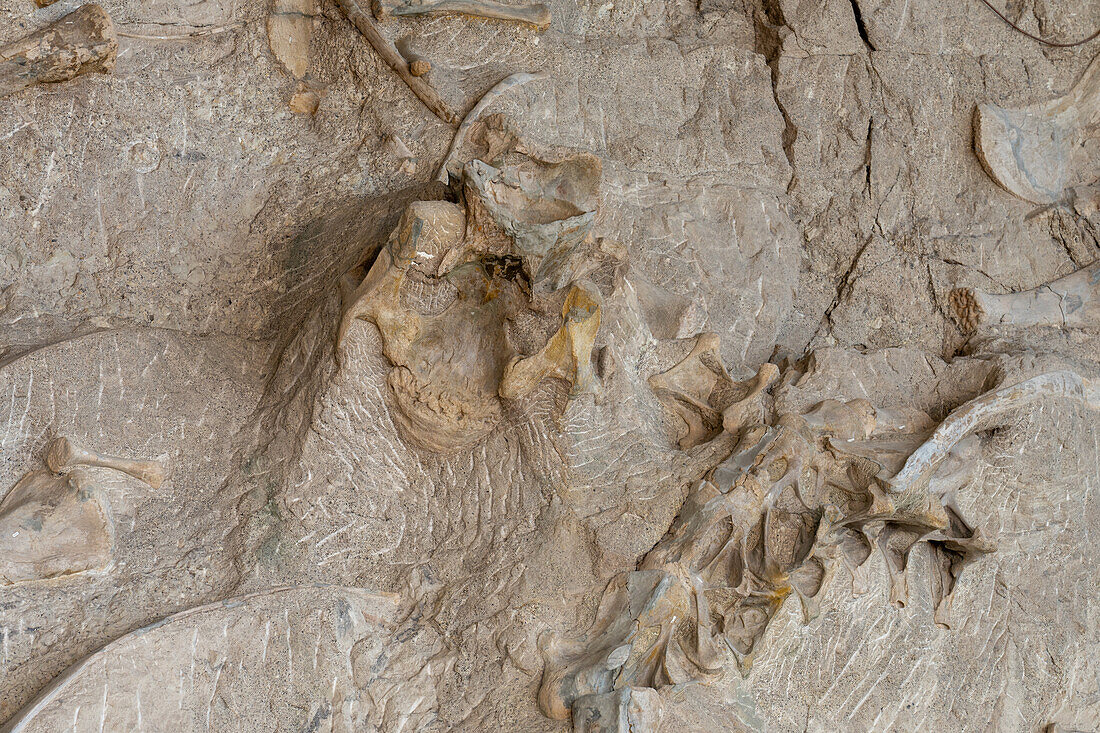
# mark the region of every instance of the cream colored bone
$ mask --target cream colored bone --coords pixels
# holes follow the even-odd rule
[[[154,460],[134,460],[103,454],[81,447],[68,438],[62,437],[54,440],[49,446],[45,459],[46,466],[55,473],[60,473],[75,466],[88,466],[108,468],[127,474],[147,484],[153,488],[160,488],[170,473],[166,458]]]
[[[373,6],[376,17],[380,19],[393,16],[400,17],[422,15],[456,14],[521,23],[529,25],[540,31],[547,29],[552,19],[549,7],[544,4],[505,4],[487,0],[374,0]]]
[[[1091,157],[1096,151],[1084,143],[1095,137],[1100,120],[1100,55],[1098,55],[1067,94],[1051,101],[1014,109],[984,103],[977,107],[975,117],[975,149],[984,167],[994,181],[1011,193],[1027,201],[1039,204],[1048,204],[1061,201],[1067,187],[1094,182],[1097,176],[1096,164]]]
[[[1100,409],[1100,382],[1084,378],[1074,372],[1059,371],[1042,374],[1026,380],[990,391],[966,403],[949,414],[928,440],[909,456],[900,472],[885,482],[888,489],[895,494],[921,490],[959,442],[986,426],[991,425],[994,418],[1047,397],[1060,396],[1075,399],[1091,409]]]
[[[1034,289],[1017,293],[995,294],[967,288],[953,290],[948,297],[962,330],[971,332],[984,325],[1043,326],[1085,328],[1100,328],[1100,261],[1089,266]]]
[[[35,84],[61,82],[89,72],[109,73],[114,67],[118,46],[114,26],[108,14],[99,5],[89,4],[81,7],[52,24],[0,49],[0,98]]]
[[[498,392],[503,399],[515,399],[530,393],[547,377],[562,378],[571,385],[570,396],[597,393],[598,384],[592,365],[592,351],[601,320],[601,297],[594,285],[581,283],[571,287],[562,309],[563,324],[542,349],[532,356],[516,359],[505,368]]]
[[[336,0],[355,27],[361,33],[376,52],[406,84],[428,109],[446,123],[457,126],[461,121],[459,116],[424,77],[414,75],[409,67],[409,63],[401,54],[392,41],[385,37],[367,14],[363,12],[356,0]]]
[[[621,711],[636,688],[664,688],[709,679],[730,659],[745,672],[772,618],[792,594],[801,599],[806,619],[813,613],[816,600],[839,563],[854,569],[866,562],[874,546],[867,532],[872,526],[890,579],[889,601],[900,608],[908,604],[910,553],[922,542],[932,550],[931,581],[936,623],[946,627],[955,585],[965,565],[995,547],[961,517],[951,498],[971,477],[979,443],[971,435],[995,417],[1049,395],[1068,396],[1100,410],[1100,385],[1070,372],[1053,372],[987,393],[952,412],[924,443],[915,435],[877,434],[877,412],[866,400],[824,401],[805,414],[782,414],[773,426],[741,427],[741,439],[733,453],[692,489],[667,533],[636,567],[609,582],[590,628],[574,637],[540,640],[547,662],[539,694],[540,706],[549,717],[572,717],[579,728],[592,713],[590,701],[615,702]],[[695,404],[710,408],[721,374],[698,357],[717,345],[710,337],[658,382],[665,391],[696,391]],[[756,395],[770,379],[765,372],[747,392]]]
[[[766,362],[753,377],[740,383],[732,379],[722,363],[719,337],[712,333],[699,334],[690,353],[672,368],[649,378],[648,383],[662,402],[684,421],[677,439],[679,446],[685,450],[710,440],[721,428],[735,434],[745,425],[758,424],[762,417],[762,395],[778,376],[778,367]]]
[[[314,0],[272,0],[272,7],[267,19],[267,29],[269,45],[274,55],[293,77],[300,80],[305,77],[309,64],[310,40],[313,26]]]

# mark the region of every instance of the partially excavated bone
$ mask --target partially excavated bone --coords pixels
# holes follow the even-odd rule
[[[639,688],[655,689],[712,678],[731,663],[746,671],[771,619],[790,596],[797,597],[808,620],[816,613],[817,598],[839,563],[855,570],[866,561],[877,543],[890,579],[890,602],[900,607],[907,605],[909,557],[923,543],[932,554],[932,589],[936,623],[947,627],[954,589],[965,565],[995,548],[955,508],[954,494],[969,481],[976,454],[974,432],[991,427],[996,418],[1046,396],[1071,397],[1100,410],[1100,387],[1072,372],[1052,372],[991,391],[953,411],[928,438],[877,427],[876,411],[867,400],[825,401],[804,414],[783,414],[772,424],[745,425],[744,417],[733,422],[741,437],[735,450],[691,491],[668,533],[640,562],[637,570],[616,576],[607,586],[591,628],[575,637],[547,637],[542,645],[547,662],[539,695],[541,709],[552,718],[588,717],[592,699],[614,708],[609,717],[622,720]],[[731,381],[713,360],[715,338],[703,336],[688,358],[650,383],[715,422],[720,388]],[[772,380],[762,372],[746,392],[755,395]]]
[[[545,73],[532,73],[520,72],[509,76],[499,82],[487,92],[483,96],[463,120],[453,139],[446,156],[441,164],[437,173],[437,180],[442,183],[447,183],[452,174],[459,178],[461,174],[461,165],[455,170],[450,169],[457,155],[462,148],[474,124],[483,118],[486,112],[494,101],[509,90],[546,77]]]
[[[506,399],[512,399],[531,393],[546,377],[557,377],[571,384],[570,395],[593,394],[597,391],[597,383],[592,364],[592,354],[595,340],[600,324],[600,293],[592,284],[573,284],[562,308],[563,324],[542,349],[534,355],[517,359],[506,367],[499,388],[500,396]]]
[[[46,466],[57,474],[73,467],[84,466],[109,468],[129,475],[147,484],[153,488],[160,488],[168,474],[168,466],[165,460],[134,460],[101,454],[82,447],[64,436],[53,441],[49,447],[45,459]]]
[[[577,214],[576,199],[595,207],[592,178],[600,169],[587,156],[565,156],[561,161],[547,162],[512,149],[502,152],[497,167],[476,159],[465,166],[465,208],[445,201],[422,201],[411,204],[361,283],[350,295],[337,340],[342,360],[347,336],[360,318],[374,323],[381,335],[384,354],[393,366],[387,380],[393,398],[395,423],[409,442],[432,452],[450,452],[478,442],[500,423],[505,401],[523,399],[550,378],[569,383],[569,397],[597,392],[592,353],[601,320],[602,293],[573,266],[570,256],[587,235],[591,211]],[[536,287],[539,276],[563,285]],[[509,324],[521,318],[528,327],[514,330]]]
[[[292,587],[277,587],[185,610],[122,636],[69,668],[12,718],[5,733],[43,733],[72,729],[75,720],[79,730],[134,731],[145,728],[176,731],[233,730],[245,719],[258,730],[284,730],[286,720],[324,721],[325,727],[312,730],[351,731],[422,730],[432,721],[435,693],[432,665],[443,674],[451,664],[435,631],[404,620],[408,614],[395,595],[333,585],[304,585]]]
[[[548,28],[552,20],[550,10],[545,4],[506,4],[488,0],[373,0],[374,12],[379,19],[392,16],[401,17],[423,15],[458,14],[527,24],[541,31]]]
[[[457,126],[460,122],[460,117],[429,83],[423,75],[414,75],[407,60],[401,54],[392,41],[384,36],[369,16],[363,12],[356,0],[336,0],[357,30],[364,36],[375,51],[398,75],[429,110],[445,122]]]
[[[0,98],[35,84],[62,82],[90,72],[109,73],[114,67],[118,46],[113,23],[107,13],[99,5],[89,4],[81,7],[52,24],[0,49]]]
[[[762,417],[759,397],[778,376],[778,368],[766,363],[754,377],[744,382],[737,382],[731,378],[721,360],[719,339],[716,334],[705,333],[698,336],[690,352],[683,360],[667,371],[648,378],[649,385],[661,401],[681,419],[682,425],[677,440],[681,449],[686,450],[711,439],[724,429],[734,434],[745,424],[758,424]]]
[[[1100,56],[1096,56],[1069,93],[1050,101],[1021,108],[1005,108],[990,104],[978,105],[975,116],[975,149],[989,175],[1006,190],[1027,201],[1039,204],[1048,204],[1060,201],[1068,187],[1093,183],[1097,178],[1094,143],[1100,121]]]
[[[267,19],[267,29],[269,45],[274,55],[293,77],[300,80],[306,75],[309,63],[309,56],[314,10],[314,0],[273,0],[272,7]]]
[[[988,293],[969,288],[952,290],[948,298],[963,331],[970,332],[983,325],[1042,326],[1081,328],[1100,326],[1100,261],[1062,278],[1025,292],[1002,294]]]
[[[158,488],[168,473],[162,461],[137,461],[99,454],[82,448],[66,438],[59,438],[49,446],[45,459],[46,469],[29,472],[0,500],[0,585],[44,580],[104,569],[111,561],[113,533],[108,507],[94,475],[80,467],[102,467],[122,472]]]

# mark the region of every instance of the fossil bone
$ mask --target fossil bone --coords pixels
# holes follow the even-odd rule
[[[712,678],[730,659],[745,670],[770,621],[789,596],[797,596],[808,620],[816,611],[816,599],[840,562],[854,570],[870,558],[872,543],[868,534],[874,527],[890,580],[890,601],[898,607],[908,604],[908,560],[914,547],[924,542],[932,554],[931,588],[937,625],[948,626],[951,601],[962,568],[994,547],[954,508],[954,492],[968,481],[976,450],[973,434],[1002,414],[1049,395],[1069,396],[1100,410],[1100,386],[1071,372],[1051,372],[987,393],[953,411],[923,443],[918,436],[878,431],[875,409],[865,400],[825,401],[804,415],[782,414],[773,425],[735,423],[742,437],[734,451],[692,490],[667,534],[632,571],[616,576],[608,585],[589,631],[572,638],[546,637],[540,645],[547,660],[539,696],[541,710],[554,719],[582,715],[581,699],[642,687],[659,688]],[[715,350],[714,338],[701,339],[689,357],[657,380],[657,389],[689,395],[693,408],[714,410],[714,390],[724,372],[702,358]],[[758,375],[753,395],[772,379]]]
[[[445,102],[436,90],[421,76],[416,76],[411,72],[408,61],[403,57],[394,44],[383,35],[372,20],[363,12],[355,0],[336,0],[352,23],[367,40],[378,54],[408,86],[427,108],[446,123],[457,126],[460,122],[458,114]]]
[[[24,476],[0,502],[0,585],[42,580],[103,569],[110,564],[113,540],[111,519],[93,475],[80,467],[110,468],[136,478],[155,488],[160,486],[168,472],[164,461],[138,461],[104,455],[82,448],[64,436],[50,443],[45,458],[46,469],[33,471]]]
[[[552,20],[550,9],[544,4],[511,5],[488,0],[374,0],[373,6],[376,17],[380,19],[393,16],[399,17],[420,15],[459,14],[498,20],[511,21],[530,25],[540,31],[548,28]]]
[[[35,84],[61,82],[89,72],[109,73],[114,67],[118,46],[113,24],[107,13],[98,5],[88,3],[48,26],[0,49],[0,98]]]
[[[147,484],[153,488],[160,488],[169,471],[166,459],[150,460],[134,460],[102,454],[81,447],[68,438],[60,437],[52,442],[47,451],[45,462],[48,468],[56,473],[60,473],[69,468],[76,466],[89,466],[109,468],[129,475]]]
[[[760,420],[760,396],[778,377],[778,368],[771,364],[764,364],[755,376],[744,382],[737,382],[730,377],[721,360],[719,337],[715,334],[705,333],[698,336],[691,351],[683,360],[667,371],[650,377],[648,381],[658,398],[682,420],[682,427],[677,439],[681,449],[686,450],[709,440],[722,429],[735,434],[745,424]]]
[[[451,167],[457,154],[462,148],[473,124],[483,117],[495,99],[511,89],[546,77],[545,72],[531,73],[521,72],[508,76],[486,92],[471,111],[466,115],[453,138],[447,154],[440,166],[437,175],[437,180],[442,183],[447,183],[451,174],[461,175],[461,169],[452,172]]]
[[[984,167],[994,181],[1011,193],[1027,201],[1039,204],[1048,204],[1060,201],[1067,187],[1095,182],[1097,169],[1092,161],[1096,151],[1085,143],[1095,136],[1100,122],[1100,55],[1097,55],[1067,94],[1050,101],[1016,109],[984,104],[977,106],[975,117],[975,149]]]
[[[571,385],[570,396],[597,393],[597,382],[592,365],[592,351],[601,320],[599,291],[591,284],[573,284],[562,308],[563,325],[539,352],[529,357],[516,359],[505,368],[498,390],[502,398],[511,399],[528,394],[547,377],[562,378]]]
[[[267,30],[269,45],[274,55],[293,77],[300,80],[305,77],[309,62],[310,39],[315,9],[313,0],[273,0],[272,7],[267,19]]]
[[[361,283],[350,296],[338,335],[338,359],[345,360],[347,336],[358,318],[375,323],[381,336],[384,354],[393,366],[387,379],[395,406],[394,418],[403,436],[417,446],[435,452],[450,452],[471,445],[488,434],[501,421],[504,399],[517,399],[532,393],[545,378],[556,377],[571,383],[571,397],[597,390],[592,363],[593,346],[600,323],[601,294],[596,286],[579,279],[537,301],[531,293],[529,264],[536,266],[543,260],[522,257],[520,238],[499,225],[477,197],[478,190],[464,180],[466,209],[445,201],[422,201],[411,204]],[[570,169],[529,158],[517,168],[536,177],[549,169],[549,179],[566,188],[573,182]],[[546,306],[560,296],[564,301],[555,333],[542,337],[551,319]],[[502,206],[530,204],[537,218],[540,206],[556,215],[558,201],[524,200]],[[517,330],[505,325],[516,318],[523,318],[530,328]],[[547,340],[523,335],[529,331]]]
[[[971,332],[986,324],[993,325],[1075,327],[1100,327],[1100,261],[1066,276],[1028,291],[1004,294],[995,294],[967,288],[953,290],[948,297],[959,323],[965,332]]]

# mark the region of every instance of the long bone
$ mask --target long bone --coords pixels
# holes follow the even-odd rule
[[[430,110],[441,119],[451,125],[456,126],[460,123],[460,117],[442,98],[434,87],[430,85],[424,77],[413,74],[409,63],[401,54],[394,44],[381,33],[375,24],[361,9],[356,0],[336,0],[352,23],[367,40],[382,59],[389,65],[424,104]]]
[[[166,459],[146,460],[135,460],[99,453],[83,447],[64,436],[54,440],[47,449],[45,460],[46,466],[56,474],[76,466],[88,466],[109,468],[129,475],[147,484],[153,488],[160,488],[170,473]]]
[[[552,19],[549,7],[543,4],[508,5],[490,0],[374,0],[373,4],[375,15],[379,18],[424,15],[455,14],[522,23],[529,25],[540,31],[547,29]]]
[[[962,330],[970,332],[985,324],[1010,324],[1014,326],[1093,327],[1100,325],[1100,261],[1073,273],[1028,291],[1004,294],[993,294],[969,288],[954,289],[948,296]]]

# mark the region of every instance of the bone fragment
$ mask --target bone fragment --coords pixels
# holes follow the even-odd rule
[[[1032,203],[1049,204],[1062,200],[1066,187],[1090,183],[1096,179],[1095,150],[1084,143],[1095,137],[1100,121],[1100,55],[1098,55],[1068,93],[1053,100],[1020,108],[1005,108],[990,104],[981,104],[976,108],[974,137],[976,154],[993,180],[1012,194]]]
[[[0,49],[0,98],[35,84],[66,81],[82,74],[95,71],[108,74],[114,67],[118,46],[113,24],[107,13],[98,5],[89,3],[48,26]]]
[[[658,730],[663,712],[660,695],[654,689],[641,687],[630,687],[607,692],[584,696],[574,701],[572,717],[574,733],[627,733]]]
[[[509,5],[489,0],[373,0],[374,11],[377,18],[423,15],[459,14],[499,20],[516,22],[533,26],[537,30],[542,31],[548,28],[552,19],[550,9],[544,4]]]
[[[166,460],[134,460],[102,454],[83,448],[67,438],[62,437],[53,441],[48,448],[45,460],[47,467],[55,473],[60,473],[75,466],[89,466],[109,468],[125,473],[144,482],[153,488],[159,488],[170,473]]]
[[[269,45],[274,55],[293,77],[300,80],[305,76],[309,62],[310,37],[312,29],[314,9],[314,0],[273,0],[271,11],[267,19],[267,29]]]
[[[413,75],[406,60],[391,41],[384,37],[375,24],[361,9],[355,0],[336,0],[354,26],[358,29],[383,60],[392,68],[429,110],[445,122],[452,125],[458,125],[461,119],[440,96],[436,90],[422,77]]]
[[[529,73],[521,72],[509,76],[499,82],[487,92],[483,96],[471,111],[466,115],[453,139],[446,156],[441,164],[436,177],[439,182],[447,183],[451,172],[449,168],[456,155],[462,148],[470,129],[475,122],[482,117],[495,99],[511,89],[539,79],[546,78],[546,72]],[[452,172],[457,176],[461,174],[461,169]]]
[[[575,283],[562,306],[563,324],[542,349],[532,356],[515,360],[505,368],[498,392],[503,399],[515,399],[531,392],[547,377],[557,377],[565,380],[571,384],[570,397],[598,392],[598,384],[592,365],[592,351],[601,320],[600,292],[593,286]]]
[[[1005,294],[994,294],[967,288],[953,290],[948,297],[963,331],[971,332],[983,325],[1011,324],[1015,326],[1100,327],[1100,261],[1064,277],[1028,291]]]

